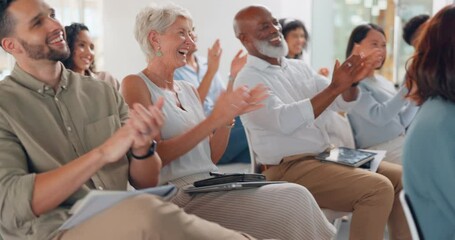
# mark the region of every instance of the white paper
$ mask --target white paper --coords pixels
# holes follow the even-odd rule
[[[382,161],[384,158],[387,151],[385,150],[374,150],[362,149],[358,149],[360,150],[369,152],[376,153],[376,154],[370,164],[370,168],[369,171],[373,172],[377,172],[379,165]]]
[[[125,199],[136,195],[145,194],[151,194],[160,196],[165,198],[169,198],[177,192],[176,187],[172,185],[163,186],[132,191],[105,191],[93,190],[88,193],[84,198],[76,202],[73,206],[70,211],[71,217],[65,221],[59,229],[60,230],[68,229],[73,227],[79,224],[100,212],[106,209],[111,207],[117,203]]]

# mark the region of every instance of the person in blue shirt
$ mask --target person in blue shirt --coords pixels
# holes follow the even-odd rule
[[[404,97],[409,90],[403,85],[399,90],[396,90],[392,82],[380,75],[376,74],[373,68],[366,78],[359,82],[359,87],[361,92],[359,101],[348,113],[348,117],[352,128],[356,146],[357,148],[381,150],[387,150],[385,161],[401,164],[402,147],[404,140],[404,135],[418,108]],[[357,26],[352,32],[348,44],[345,57],[349,57],[353,52],[354,46],[359,44],[358,50],[366,52],[376,49],[380,49],[383,53],[382,62],[378,62],[376,69],[382,68],[387,54],[385,33],[382,28],[375,24],[370,23]]]
[[[453,122],[455,118],[455,32],[453,28],[455,24],[455,4],[450,4],[441,10],[426,24],[418,41],[416,51],[408,71],[407,84],[410,88],[409,97],[420,105],[420,109],[407,133],[403,151],[404,189],[414,210],[416,219],[424,239],[455,239],[455,173],[455,126]]]
[[[175,80],[183,80],[189,82],[196,87],[203,105],[204,112],[206,116],[210,115],[217,99],[222,92],[226,90],[232,90],[233,82],[237,74],[246,62],[246,55],[242,55],[243,51],[239,51],[231,62],[229,81],[226,88],[223,80],[218,72],[222,51],[219,39],[214,42],[212,47],[208,49],[208,54],[207,58],[194,54],[198,50],[196,45],[190,48],[187,54],[187,64],[175,70],[174,75]],[[227,148],[218,164],[224,164],[237,162],[250,163],[249,149],[243,126],[239,117],[236,117],[233,121],[233,125],[231,131]],[[197,35],[193,28],[191,35],[194,42],[197,42]]]

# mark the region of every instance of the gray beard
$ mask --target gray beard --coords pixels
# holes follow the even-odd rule
[[[262,40],[258,40],[254,42],[254,44],[259,53],[268,57],[275,58],[280,58],[286,56],[288,53],[288,46],[286,42],[287,41],[282,40],[281,45],[277,47],[271,45],[268,41]]]
[[[19,41],[23,47],[27,55],[31,58],[35,60],[43,60],[43,59],[55,61],[61,61],[65,60],[70,56],[70,52],[68,49],[60,51],[51,48],[50,47],[48,52],[46,54],[45,50],[45,46],[43,45],[38,45],[30,44],[25,41],[21,39],[19,39]]]

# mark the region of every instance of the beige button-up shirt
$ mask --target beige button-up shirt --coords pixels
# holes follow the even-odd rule
[[[11,75],[0,81],[0,228],[1,234],[8,239],[48,239],[55,235],[57,229],[68,217],[68,209],[78,200],[84,197],[90,189],[121,190],[126,190],[128,175],[128,161],[126,155],[122,160],[106,166],[99,171],[77,191],[72,195],[58,208],[46,214],[36,217],[31,210],[31,202],[35,175],[60,167],[86,153],[101,144],[115,132],[128,117],[128,108],[119,94],[113,87],[104,82],[95,80],[91,77],[83,76],[64,69],[61,75],[60,83],[56,92],[24,71],[16,65]]]

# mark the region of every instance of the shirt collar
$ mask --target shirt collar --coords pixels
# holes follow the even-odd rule
[[[14,68],[11,74],[12,79],[23,86],[42,95],[49,92],[49,91],[53,93],[52,87],[48,85],[37,79],[28,73],[26,72],[16,63]],[[69,81],[69,71],[64,67],[62,63],[58,63],[62,65],[62,71],[60,79],[59,86],[61,90],[67,89]]]
[[[273,65],[262,59],[252,55],[248,55],[247,60],[247,65],[249,65],[254,67],[261,71],[265,70],[268,68],[279,68],[286,69],[288,65],[287,61],[288,61],[285,57],[281,57],[281,61],[280,59],[281,64],[280,66],[276,65]]]

